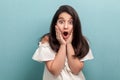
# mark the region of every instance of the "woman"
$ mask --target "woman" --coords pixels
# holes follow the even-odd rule
[[[79,18],[77,13],[75,10],[75,9],[68,5],[61,5],[53,17],[50,28],[50,32],[42,37],[40,43],[39,41],[39,46],[34,55],[33,54],[33,59],[40,62],[43,61],[45,62],[45,68],[44,73],[43,80],[85,80],[85,78],[82,72],[82,70],[84,66],[84,61],[87,60],[93,59],[93,56],[91,50],[87,41],[83,35],[81,30],[81,26]]]

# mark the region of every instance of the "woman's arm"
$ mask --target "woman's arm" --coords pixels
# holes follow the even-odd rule
[[[59,49],[58,52],[57,52],[55,57],[54,60],[46,61],[45,63],[47,67],[47,68],[49,71],[51,73],[56,76],[58,76],[63,68],[64,68],[65,61],[66,55],[66,44],[61,44]],[[42,38],[41,42],[44,43],[49,41],[49,40],[48,36],[46,36]]]
[[[73,56],[75,53],[71,43],[68,43],[67,46],[67,52],[68,64],[73,74],[77,74],[81,71],[84,66],[84,62],[80,61],[78,58],[74,58]]]
[[[47,69],[48,67],[49,73],[50,71],[53,75],[58,76],[64,67],[66,55],[66,46],[65,45],[61,45],[59,49],[58,54],[57,52],[54,60],[48,61],[46,63]]]

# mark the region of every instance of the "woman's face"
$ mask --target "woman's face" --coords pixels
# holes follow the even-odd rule
[[[62,34],[62,37],[65,39],[67,39],[70,35],[73,30],[73,20],[71,15],[65,12],[62,12],[58,17],[58,19],[56,25],[56,27],[57,25],[59,29]]]

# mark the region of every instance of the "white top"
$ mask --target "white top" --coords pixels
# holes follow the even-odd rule
[[[66,59],[64,68],[63,69],[60,73],[60,75],[56,77],[51,74],[48,70],[46,66],[45,67],[44,71],[43,80],[85,80],[85,78],[81,70],[78,75],[76,75],[72,74],[70,69],[68,65],[67,59]],[[55,56],[55,53],[57,53],[53,51],[49,45],[49,43],[44,43],[43,45],[40,41],[39,44],[39,46],[35,52],[32,58],[34,60],[39,62],[51,60],[54,60]],[[93,59],[93,54],[92,56],[91,48],[88,53],[85,57],[80,60],[81,61],[83,61]]]

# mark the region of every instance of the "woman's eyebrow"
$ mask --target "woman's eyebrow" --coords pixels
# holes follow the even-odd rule
[[[59,17],[58,19],[65,19],[63,17]],[[73,18],[68,19],[71,20],[73,20]]]
[[[65,19],[63,17],[59,17],[58,19]]]

